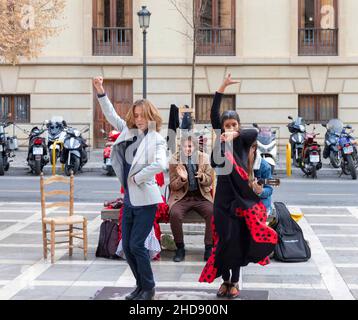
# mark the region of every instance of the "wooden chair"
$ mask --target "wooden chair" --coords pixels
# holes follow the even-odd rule
[[[54,263],[55,249],[55,244],[60,244],[69,243],[69,256],[72,256],[74,246],[84,250],[84,259],[87,259],[88,244],[87,235],[87,220],[84,216],[74,215],[74,177],[72,172],[69,179],[58,175],[45,179],[44,179],[43,172],[40,177],[41,198],[42,218],[43,250],[44,259],[47,259],[48,245],[47,245],[50,241],[51,263]],[[68,216],[46,217],[46,209],[51,208],[55,208],[58,207],[64,207],[69,209]],[[70,191],[56,190],[45,192],[45,186],[53,183],[61,183],[70,184]],[[46,204],[46,196],[64,195],[69,196],[69,202],[57,202],[47,205]],[[74,238],[83,240],[83,246],[76,246],[72,243]],[[62,241],[56,242],[56,233],[60,237],[68,237],[68,241]],[[64,230],[56,230],[56,226],[68,226],[68,229]],[[82,228],[73,226],[81,224]],[[50,230],[47,230],[47,225],[50,225]],[[49,233],[50,235],[50,239],[46,238]]]

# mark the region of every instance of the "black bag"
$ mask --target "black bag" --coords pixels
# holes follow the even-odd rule
[[[99,240],[98,246],[96,252],[96,257],[108,258],[113,259],[117,258],[116,253],[119,241],[118,240],[118,233],[119,229],[118,224],[109,220],[107,220],[101,223],[100,229]]]
[[[304,238],[302,230],[296,222],[291,216],[289,211],[284,203],[278,202],[274,203],[276,210],[276,215],[277,222],[274,228],[278,235],[278,242],[274,250],[274,259],[279,261],[286,262],[303,262],[309,260],[311,256],[311,251],[309,246],[307,242]]]

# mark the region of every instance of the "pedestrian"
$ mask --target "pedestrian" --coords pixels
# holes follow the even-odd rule
[[[213,180],[213,170],[210,165],[210,159],[208,155],[199,151],[196,138],[188,133],[181,138],[180,149],[172,158],[169,165],[170,181],[170,196],[168,201],[170,217],[170,224],[174,239],[177,249],[173,258],[174,262],[180,262],[185,259],[185,249],[183,233],[183,220],[186,214],[193,210],[197,212],[204,219],[206,224],[204,242],[205,247],[204,260],[207,261],[210,257],[213,244],[211,225],[213,210],[212,184]]]
[[[258,196],[253,190],[253,185],[249,178],[253,169],[253,157],[249,153],[253,154],[252,144],[257,140],[257,130],[253,129],[240,131],[240,118],[236,111],[225,111],[220,117],[220,108],[221,100],[227,86],[237,83],[229,74],[215,95],[211,112],[211,120],[213,128],[221,130],[221,134],[215,143],[212,159],[212,166],[216,168],[218,176],[217,185],[214,202],[214,212],[213,227],[214,247],[211,255],[199,278],[200,282],[213,282],[216,278],[221,276],[223,281],[217,293],[218,297],[238,298],[240,292],[238,284],[241,268],[251,262],[259,263],[265,266],[269,261],[267,257],[272,251],[277,240],[276,232],[266,226],[266,209]],[[225,157],[222,163],[217,161],[216,152]],[[229,163],[232,169],[226,172]]]
[[[136,287],[134,291],[124,298],[128,300],[153,300],[155,295],[155,283],[151,267],[149,254],[144,244],[147,237],[152,229],[158,204],[163,202],[160,190],[155,181],[155,175],[167,168],[166,153],[167,146],[165,140],[159,133],[163,121],[156,107],[149,101],[145,99],[136,101],[128,112],[125,120],[118,115],[107,96],[103,87],[103,77],[97,77],[92,81],[97,92],[99,104],[107,120],[115,129],[119,130],[121,134],[113,145],[111,156],[112,166],[124,189],[124,206],[122,222],[122,240],[123,248],[127,261],[136,280]]]

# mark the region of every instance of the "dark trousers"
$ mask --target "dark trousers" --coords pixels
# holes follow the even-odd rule
[[[191,210],[195,211],[202,216],[206,224],[204,241],[206,245],[212,245],[213,243],[212,231],[211,224],[213,212],[213,205],[210,201],[206,199],[201,195],[190,196],[186,195],[185,197],[173,205],[170,212],[170,223],[175,243],[184,243],[183,229],[182,225],[185,214]]]
[[[234,269],[231,269],[231,281],[230,278],[230,270],[228,269],[222,272],[222,277],[225,282],[228,282],[235,283],[239,282],[240,272],[240,267],[238,267]]]
[[[122,239],[123,249],[128,263],[135,278],[136,278],[137,286],[145,290],[150,290],[154,288],[155,284],[150,262],[150,258],[148,250],[144,246],[145,241],[153,226],[154,221],[157,208],[157,205],[152,206],[136,207],[135,208],[124,205],[122,224]]]

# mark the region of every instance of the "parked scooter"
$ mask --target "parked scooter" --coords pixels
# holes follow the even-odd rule
[[[304,146],[305,137],[306,129],[306,125],[305,120],[301,117],[297,117],[295,120],[290,116],[287,118],[293,121],[287,125],[288,129],[291,134],[289,141],[291,145],[291,158],[293,159],[293,163],[296,167],[300,167],[302,162],[302,153]]]
[[[115,174],[111,162],[111,152],[112,146],[119,136],[120,132],[113,130],[109,132],[108,137],[105,132],[102,128],[101,131],[104,135],[104,139],[107,140],[104,151],[103,152],[103,167],[102,167],[106,172],[108,176],[114,176]]]
[[[50,161],[51,165],[57,162],[57,161],[60,156],[61,150],[61,146],[60,144],[56,144],[56,146],[55,159],[51,159],[53,158],[53,149],[55,145],[55,141],[59,141],[63,143],[66,135],[66,132],[63,130],[67,127],[67,123],[63,120],[61,121],[58,119],[54,119],[54,118],[50,120],[52,121],[46,122],[46,124],[48,131],[48,146]]]
[[[2,176],[6,173],[4,172],[9,170],[10,164],[10,163],[14,160],[10,159],[15,157],[14,151],[18,148],[17,139],[15,136],[13,137],[6,136],[6,134],[5,129],[14,123],[10,122],[4,121],[5,122],[0,122],[0,176]]]
[[[40,136],[48,129],[42,128],[41,129],[36,126],[31,129],[29,136],[29,143],[27,161],[32,173],[34,173],[39,176],[43,170],[44,166],[49,163],[49,159],[47,146],[45,137]]]
[[[270,127],[260,127],[255,123],[252,125],[259,130],[257,141],[258,145],[258,150],[260,153],[262,158],[266,160],[271,166],[272,170],[272,174],[274,171],[274,169],[276,165],[277,153],[277,151],[276,130],[272,130],[272,128]]]
[[[358,166],[358,159],[357,150],[356,146],[354,142],[354,138],[352,135],[353,131],[351,125],[343,126],[343,129],[340,134],[339,139],[339,149],[341,156],[342,160],[341,162],[342,174],[351,175],[352,179],[355,180],[357,179],[357,174],[356,170]],[[348,129],[352,131],[349,132],[345,131]]]
[[[319,134],[314,132],[315,126],[312,133],[306,133],[304,141],[304,146],[302,152],[302,161],[300,167],[303,172],[309,177],[310,175],[313,179],[317,179],[317,171],[322,168],[321,153],[321,148],[315,139]]]
[[[341,167],[341,163],[342,159],[341,154],[339,150],[339,138],[344,126],[342,121],[338,119],[332,119],[326,124],[321,125],[327,129],[325,136],[325,146],[323,152],[323,156],[326,160],[329,157],[331,165],[335,168]]]
[[[72,170],[73,174],[77,174],[83,167],[87,163],[88,159],[86,148],[88,147],[86,140],[82,137],[82,133],[89,132],[89,127],[82,132],[78,130],[71,127],[68,127],[64,129],[66,133],[64,140],[64,145],[63,150],[60,156],[60,162],[65,165],[65,175],[70,176]]]

